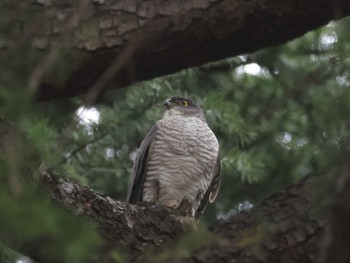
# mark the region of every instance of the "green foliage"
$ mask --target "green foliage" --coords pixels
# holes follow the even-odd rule
[[[88,253],[97,249],[100,243],[99,237],[91,224],[69,214],[60,207],[52,203],[47,194],[39,190],[32,180],[28,180],[30,176],[36,177],[36,171],[40,164],[40,159],[42,156],[39,151],[38,155],[26,138],[11,125],[7,125],[0,121],[0,132],[1,136],[0,147],[1,151],[0,158],[0,178],[1,182],[0,187],[0,232],[1,240],[6,240],[8,244],[12,244],[15,246],[22,244],[37,246],[34,242],[39,242],[38,249],[39,253],[49,255],[56,258],[61,262],[84,262],[87,258]],[[18,255],[5,248],[1,248],[2,256],[3,260],[19,259]],[[42,140],[52,140],[49,135]],[[37,140],[38,146],[42,146],[40,140]],[[34,129],[41,129],[34,126]],[[43,152],[48,149],[44,148]],[[43,127],[47,128],[44,124]]]
[[[141,83],[128,88],[108,92],[83,113],[77,114],[81,101],[77,98],[38,104],[33,102],[34,89],[29,93],[27,85],[32,76],[33,65],[37,65],[43,57],[43,53],[31,51],[20,45],[6,57],[7,66],[0,74],[0,115],[18,128],[29,138],[45,165],[72,179],[89,186],[118,200],[125,201],[128,179],[132,165],[132,158],[143,137],[163,113],[162,103],[164,99],[174,95],[188,96],[195,100],[204,109],[208,122],[220,141],[222,164],[222,185],[217,202],[208,206],[202,221],[210,222],[218,217],[224,217],[241,208],[243,202],[257,203],[270,194],[277,191],[311,173],[318,173],[331,168],[342,155],[344,149],[348,146],[350,106],[349,79],[350,51],[349,20],[345,19],[312,32],[285,45],[266,49],[255,54],[236,57],[180,72],[174,75]],[[11,179],[2,175],[0,202],[0,225],[7,225],[7,232],[1,229],[0,235],[22,232],[26,239],[46,234],[55,239],[65,252],[63,260],[67,262],[82,262],[86,252],[99,241],[93,233],[63,212],[37,196],[30,187],[18,196],[8,190]],[[66,58],[71,51],[58,49],[52,69],[45,77],[63,80],[68,69]],[[0,168],[4,173],[9,169],[6,156],[2,156]],[[86,115],[91,112],[99,116],[98,121],[86,122]],[[16,256],[7,251],[11,256],[3,262],[14,262]],[[69,233],[72,242],[65,243],[62,238]],[[62,72],[54,76],[53,72]],[[23,220],[23,216],[31,219]]]

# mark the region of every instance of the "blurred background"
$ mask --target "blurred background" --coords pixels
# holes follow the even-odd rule
[[[271,194],[280,190],[306,176],[325,172],[333,167],[342,156],[348,144],[350,107],[349,77],[350,53],[350,19],[344,19],[311,32],[287,44],[263,50],[257,53],[235,57],[183,71],[176,74],[140,83],[127,88],[109,91],[101,95],[89,106],[82,105],[83,99],[79,97],[36,103],[33,95],[27,88],[35,55],[20,45],[10,54],[2,57],[2,68],[0,74],[0,117],[16,127],[29,138],[45,166],[72,180],[88,186],[117,200],[125,201],[128,182],[134,154],[146,133],[163,114],[163,100],[174,95],[190,97],[204,109],[209,125],[217,136],[221,145],[222,177],[221,189],[215,203],[208,206],[201,220],[208,224],[244,209],[249,209]],[[5,177],[0,186],[0,224],[5,225],[9,231],[0,231],[1,235],[10,235],[11,231],[23,231],[24,236],[34,236],[46,230],[59,237],[62,231],[70,231],[72,238],[66,257],[67,261],[78,262],[86,250],[95,243],[98,238],[73,224],[66,230],[58,229],[59,223],[66,216],[46,202],[35,199],[29,192],[12,199],[13,192],[5,189],[9,183]],[[32,262],[4,246],[0,246],[0,262]],[[57,65],[57,75],[65,70]],[[18,220],[29,215],[34,216],[29,220]],[[7,169],[2,160],[0,169]]]

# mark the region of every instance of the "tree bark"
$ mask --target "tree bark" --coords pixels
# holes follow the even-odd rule
[[[315,177],[302,180],[297,184],[282,192],[274,194],[259,205],[247,211],[243,211],[236,215],[221,221],[211,228],[205,239],[210,241],[202,243],[196,239],[199,244],[188,254],[179,254],[179,249],[174,242],[185,233],[189,235],[196,235],[196,231],[188,233],[189,227],[183,224],[184,218],[175,211],[155,205],[143,204],[133,205],[113,200],[106,196],[95,192],[88,187],[84,187],[46,171],[43,175],[43,185],[53,198],[74,214],[82,215],[97,224],[98,231],[105,241],[102,251],[107,251],[122,247],[127,248],[129,259],[144,262],[163,262],[171,260],[173,262],[313,262],[318,254],[318,244],[328,217],[319,212],[326,208],[320,204],[320,197],[316,189],[321,178]],[[38,247],[22,245],[16,248],[34,258],[38,259]],[[50,262],[52,258],[39,258],[41,261]],[[174,246],[169,252],[169,246]],[[199,230],[198,235],[203,234]],[[185,218],[185,222],[189,220]]]
[[[317,263],[346,263],[350,262],[350,253],[349,249],[350,239],[350,168],[350,154],[346,153],[340,172],[336,179],[337,181],[338,191],[335,197],[335,201],[332,210],[332,216],[329,225],[328,225],[322,240],[322,247],[319,254]]]
[[[309,0],[301,1],[255,0],[248,1],[236,0],[188,0],[184,1],[164,0],[130,0],[110,1],[104,0],[94,1],[80,0],[76,6],[54,1],[35,0],[31,4],[13,1],[4,5],[7,11],[15,17],[11,23],[17,25],[1,39],[2,48],[10,50],[29,40],[34,48],[42,51],[43,58],[37,62],[29,81],[29,86],[40,87],[37,94],[38,100],[47,100],[82,94],[87,94],[86,102],[92,101],[103,89],[124,87],[142,80],[147,80],[213,61],[244,53],[257,51],[265,47],[281,44],[293,39],[334,19],[338,19],[349,14],[350,10],[347,0]],[[65,67],[59,69],[54,65],[59,56]],[[31,21],[34,16],[36,21],[30,24],[25,22]],[[62,74],[56,74],[58,69]]]

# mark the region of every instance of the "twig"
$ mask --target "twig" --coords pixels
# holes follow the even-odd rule
[[[50,170],[55,168],[60,165],[64,164],[67,160],[71,158],[86,147],[87,145],[95,143],[104,137],[109,133],[105,132],[103,133],[89,141],[79,146],[75,149],[70,152],[67,156],[62,159],[57,163],[50,168],[48,169]]]

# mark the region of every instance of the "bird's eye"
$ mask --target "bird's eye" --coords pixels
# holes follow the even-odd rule
[[[184,100],[182,102],[181,100],[181,105],[186,107],[187,105],[188,107],[188,102]]]

